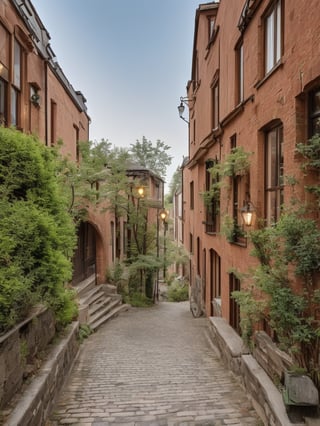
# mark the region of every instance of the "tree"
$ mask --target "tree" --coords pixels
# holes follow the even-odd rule
[[[128,242],[128,249],[125,264],[126,268],[129,272],[129,293],[138,292],[144,296],[149,293],[146,289],[153,273],[157,268],[159,263],[156,252],[155,236],[156,232],[155,226],[148,224],[148,194],[141,198],[136,189],[140,184],[139,179],[133,179],[128,174],[128,165],[132,160],[132,156],[126,148],[112,148],[107,141],[103,140],[99,143],[80,143],[80,149],[82,161],[76,168],[66,164],[64,176],[69,181],[69,185],[74,188],[74,198],[73,209],[75,217],[83,219],[85,213],[89,207],[98,209],[101,213],[108,211],[114,214],[116,241],[119,241],[121,217],[127,222]],[[120,250],[116,243],[116,256],[120,258]],[[117,271],[123,268],[119,266]]]
[[[145,136],[143,136],[142,141],[137,140],[135,144],[131,144],[130,152],[133,160],[141,166],[145,167],[154,173],[160,176],[160,177],[165,178],[166,174],[166,169],[171,163],[173,157],[166,152],[171,149],[168,145],[166,145],[163,141],[157,140],[155,147],[152,142],[147,140]]]
[[[0,127],[0,331],[6,330],[25,317],[33,303],[44,302],[53,308],[59,325],[64,325],[72,319],[76,312],[76,304],[70,291],[65,287],[65,283],[71,278],[72,270],[71,260],[76,242],[75,227],[71,217],[67,212],[68,199],[57,175],[61,167],[56,151],[41,144],[36,138],[11,129]]]
[[[176,192],[182,185],[182,172],[180,167],[178,167],[174,173],[170,182],[169,187],[169,194],[167,194],[167,201],[170,205],[171,204],[173,203],[173,199]]]

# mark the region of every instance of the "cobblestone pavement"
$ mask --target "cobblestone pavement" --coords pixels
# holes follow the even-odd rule
[[[214,426],[230,425],[255,426],[262,425],[237,380],[223,366],[207,337],[208,325],[206,318],[194,319],[190,313],[187,303],[172,303],[163,302],[151,308],[133,308],[103,326],[83,343],[79,357],[54,409],[50,420],[46,425],[117,426]]]

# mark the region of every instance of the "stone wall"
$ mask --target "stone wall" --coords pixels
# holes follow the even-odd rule
[[[2,409],[0,423],[9,426],[38,426],[44,424],[46,419],[50,412],[56,396],[61,389],[63,382],[70,371],[79,350],[78,332],[79,328],[79,321],[75,322],[69,325],[62,335],[56,336],[55,321],[52,311],[42,306],[35,308],[30,317],[26,319],[0,338],[0,408]],[[24,381],[29,376],[33,378],[28,386]]]
[[[292,425],[287,415],[286,410],[281,393],[270,378],[278,377],[278,381],[282,375],[282,369],[287,361],[286,357],[273,345],[269,341],[264,335],[257,339],[257,344],[262,347],[255,349],[255,354],[263,361],[266,366],[269,362],[268,370],[270,377],[258,362],[249,352],[241,338],[229,324],[223,318],[209,317],[209,323],[213,343],[219,351],[223,362],[227,365],[230,370],[237,375],[240,381],[248,393],[256,410],[266,426],[288,426]],[[280,366],[275,364],[281,359],[285,360]]]
[[[53,313],[49,310],[41,306],[34,309],[33,313],[26,319],[0,338],[0,408],[5,406],[22,386],[23,379],[27,377],[28,374],[32,374],[34,368],[36,368],[36,361],[38,356],[47,346],[51,342],[55,335],[55,322]]]
[[[71,370],[79,350],[78,332],[79,326],[79,322],[73,322],[67,329],[64,336],[54,346],[48,357],[48,361],[45,362],[38,372],[36,376],[19,399],[15,407],[5,421],[5,426],[35,426],[44,425],[53,407],[56,398],[66,378]]]

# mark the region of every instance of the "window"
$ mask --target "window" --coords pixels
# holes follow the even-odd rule
[[[282,44],[281,36],[281,0],[278,0],[274,2],[272,7],[267,15],[265,19],[265,74],[271,71],[280,60],[281,56],[281,42]]]
[[[218,188],[215,189],[215,185],[218,183],[219,179],[218,175],[213,176],[211,172],[212,167],[217,163],[217,160],[214,161],[209,159],[206,163],[206,183],[205,181],[206,192],[210,194],[211,198],[206,200],[205,206],[206,210],[205,232],[209,233],[213,233],[218,231],[219,214],[220,200],[220,194]]]
[[[79,137],[79,129],[74,123],[73,129],[74,127],[74,140],[75,146],[76,162],[79,163],[80,157]]]
[[[7,116],[6,108],[7,102],[7,95],[6,97],[7,89],[7,85],[5,81],[0,78],[0,126],[6,124]]]
[[[51,144],[52,146],[55,145],[56,141],[57,116],[57,105],[51,98],[51,115],[50,117],[51,121],[50,126],[51,124]]]
[[[210,251],[210,276],[211,290],[212,298],[221,298],[221,259],[217,252],[212,249]]]
[[[22,50],[18,42],[15,39],[14,43],[13,66],[13,83],[11,87],[11,125],[18,126],[18,122],[19,118],[18,116],[21,85],[21,56]]]
[[[237,334],[241,334],[240,323],[240,306],[232,296],[233,291],[240,291],[240,281],[232,272],[229,276],[229,286],[230,292],[229,296],[230,306],[230,325],[239,333]]]
[[[192,255],[193,252],[193,235],[191,232],[189,235],[189,250]]]
[[[266,162],[265,192],[266,206],[266,215],[267,225],[271,225],[279,219],[283,202],[283,161],[284,163],[283,154],[283,129],[282,125],[279,125],[266,133],[266,152],[265,156]]]
[[[208,33],[209,37],[208,38],[209,42],[211,41],[214,35],[215,31],[215,16],[210,16],[208,19]]]
[[[201,276],[200,265],[200,239],[201,238],[197,237],[197,242],[196,240],[197,244],[196,250],[197,260],[197,273],[200,277]]]
[[[244,65],[243,46],[243,42],[241,41],[236,48],[236,103],[237,105],[241,103],[244,99]]]
[[[212,127],[213,129],[217,129],[219,126],[219,86],[218,81],[213,85],[212,90]]]
[[[8,109],[7,111],[8,91],[9,69],[10,63],[10,50],[9,45],[10,47],[9,41],[10,42],[9,34],[0,23],[0,125],[6,125],[8,121]]]
[[[238,244],[242,246],[246,246],[247,242],[245,234],[243,229],[243,225],[240,211],[247,199],[247,194],[251,193],[250,192],[249,185],[249,177],[248,173],[243,175],[234,175],[232,178],[232,208],[233,230],[232,235],[230,238],[230,242]],[[237,145],[237,134],[233,134],[230,139],[230,151],[232,152],[236,151]]]
[[[194,182],[192,182],[194,181],[190,182],[190,209],[193,210],[194,208]]]
[[[309,127],[309,137],[311,137],[316,134],[320,134],[320,88],[315,89],[312,93],[311,91],[310,97],[309,108],[309,117],[310,122]]]

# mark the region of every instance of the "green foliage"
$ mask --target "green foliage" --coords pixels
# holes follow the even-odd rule
[[[26,315],[29,309],[34,303],[52,300],[53,296],[64,299],[68,299],[68,294],[64,288],[64,283],[70,279],[72,271],[71,259],[75,245],[76,240],[74,223],[67,211],[68,200],[57,176],[60,165],[56,151],[45,147],[36,138],[11,129],[0,128],[0,289],[0,332],[5,331]],[[56,311],[58,318],[63,315],[64,303]]]
[[[131,144],[130,152],[133,160],[141,166],[146,168],[150,170],[154,173],[163,178],[166,176],[166,169],[171,163],[173,157],[167,153],[171,148],[162,141],[158,140],[154,146],[152,142],[147,140],[145,136],[143,136],[142,141],[137,140],[135,144]]]
[[[255,324],[262,318],[267,318],[271,327],[275,332],[281,348],[292,356],[295,363],[300,367],[305,368],[319,387],[320,368],[319,364],[320,328],[316,318],[320,292],[317,286],[317,278],[320,268],[320,231],[315,221],[302,215],[296,211],[288,211],[283,213],[278,222],[274,226],[253,231],[250,235],[254,246],[253,254],[259,259],[260,263],[248,276],[253,282],[251,286],[247,286],[248,290],[238,292],[234,295],[240,305],[242,315],[244,319],[241,324],[244,335],[250,337]],[[298,279],[302,286],[294,286],[294,282]]]
[[[128,285],[121,280],[118,286],[123,295],[130,294],[134,291],[139,291],[145,294],[150,293],[150,275],[161,266],[156,250],[157,239],[156,234],[156,226],[148,224],[148,196],[146,192],[142,198],[135,189],[142,184],[138,179],[132,179],[129,173],[130,169],[130,163],[134,162],[148,169],[152,172],[161,175],[165,173],[166,166],[171,163],[171,157],[166,153],[170,148],[162,142],[158,141],[155,148],[150,141],[143,138],[142,142],[137,141],[136,145],[131,145],[131,150],[111,148],[109,143],[104,140],[97,144],[88,143],[80,145],[82,161],[77,169],[73,169],[68,165],[64,174],[74,188],[75,198],[78,202],[74,206],[74,210],[86,210],[90,204],[103,211],[111,211],[115,217],[115,234],[120,236],[120,218],[124,217],[131,235],[127,254],[126,269],[130,276],[127,281]],[[116,271],[108,271],[109,278],[116,279],[115,275]]]
[[[306,144],[302,143],[297,144],[296,148],[299,153],[303,156],[304,160],[301,166],[302,170],[307,174],[313,171],[318,175],[316,179],[317,183],[313,185],[307,185],[305,189],[314,194],[318,202],[318,208],[320,205],[320,186],[319,182],[320,164],[320,135],[316,133],[312,138],[308,140]]]
[[[168,299],[168,301],[173,302],[178,302],[185,301],[189,299],[189,292],[188,283],[182,282],[178,280],[174,280],[168,287],[167,295]]]
[[[219,173],[222,176],[230,176],[228,177],[237,176],[241,176],[245,175],[249,172],[250,166],[250,157],[252,153],[244,151],[243,147],[239,146],[232,149],[230,154],[226,158],[223,163],[221,163]]]
[[[223,219],[222,228],[221,230],[223,235],[225,235],[227,241],[231,242],[236,242],[238,238],[243,237],[246,235],[243,229],[236,223],[234,219],[227,215],[224,215]]]
[[[245,342],[250,347],[252,344],[251,340],[253,331],[253,325],[259,321],[260,321],[262,317],[262,313],[265,308],[265,302],[257,299],[254,294],[253,289],[251,289],[247,291],[242,290],[240,291],[233,291],[232,296],[241,307],[241,314],[240,325],[242,332],[242,337]]]
[[[58,330],[62,329],[69,323],[77,318],[78,312],[78,305],[76,299],[76,294],[74,290],[67,288],[61,284],[57,284],[53,289],[52,287],[51,293],[47,293],[45,296],[45,299],[50,307],[54,310],[56,319],[56,326]]]
[[[174,173],[171,179],[169,186],[169,194],[165,195],[167,196],[167,202],[168,204],[172,204],[173,203],[173,199],[176,192],[178,190],[182,188],[182,172],[180,167],[178,167]]]
[[[118,261],[114,263],[112,267],[107,270],[106,276],[107,282],[117,286],[118,284],[123,278],[125,271],[125,269],[124,264]]]
[[[302,166],[305,170],[309,168],[315,168],[319,170],[320,168],[320,135],[316,133],[316,135],[309,139],[306,144],[302,143],[298,143],[296,146],[297,151],[305,158],[305,161]]]
[[[152,300],[140,292],[134,292],[128,296],[125,300],[125,302],[130,304],[131,306],[136,307],[149,307],[153,304]]]
[[[81,324],[79,328],[78,337],[78,338],[80,342],[81,343],[93,333],[93,332],[89,325],[87,324]]]

